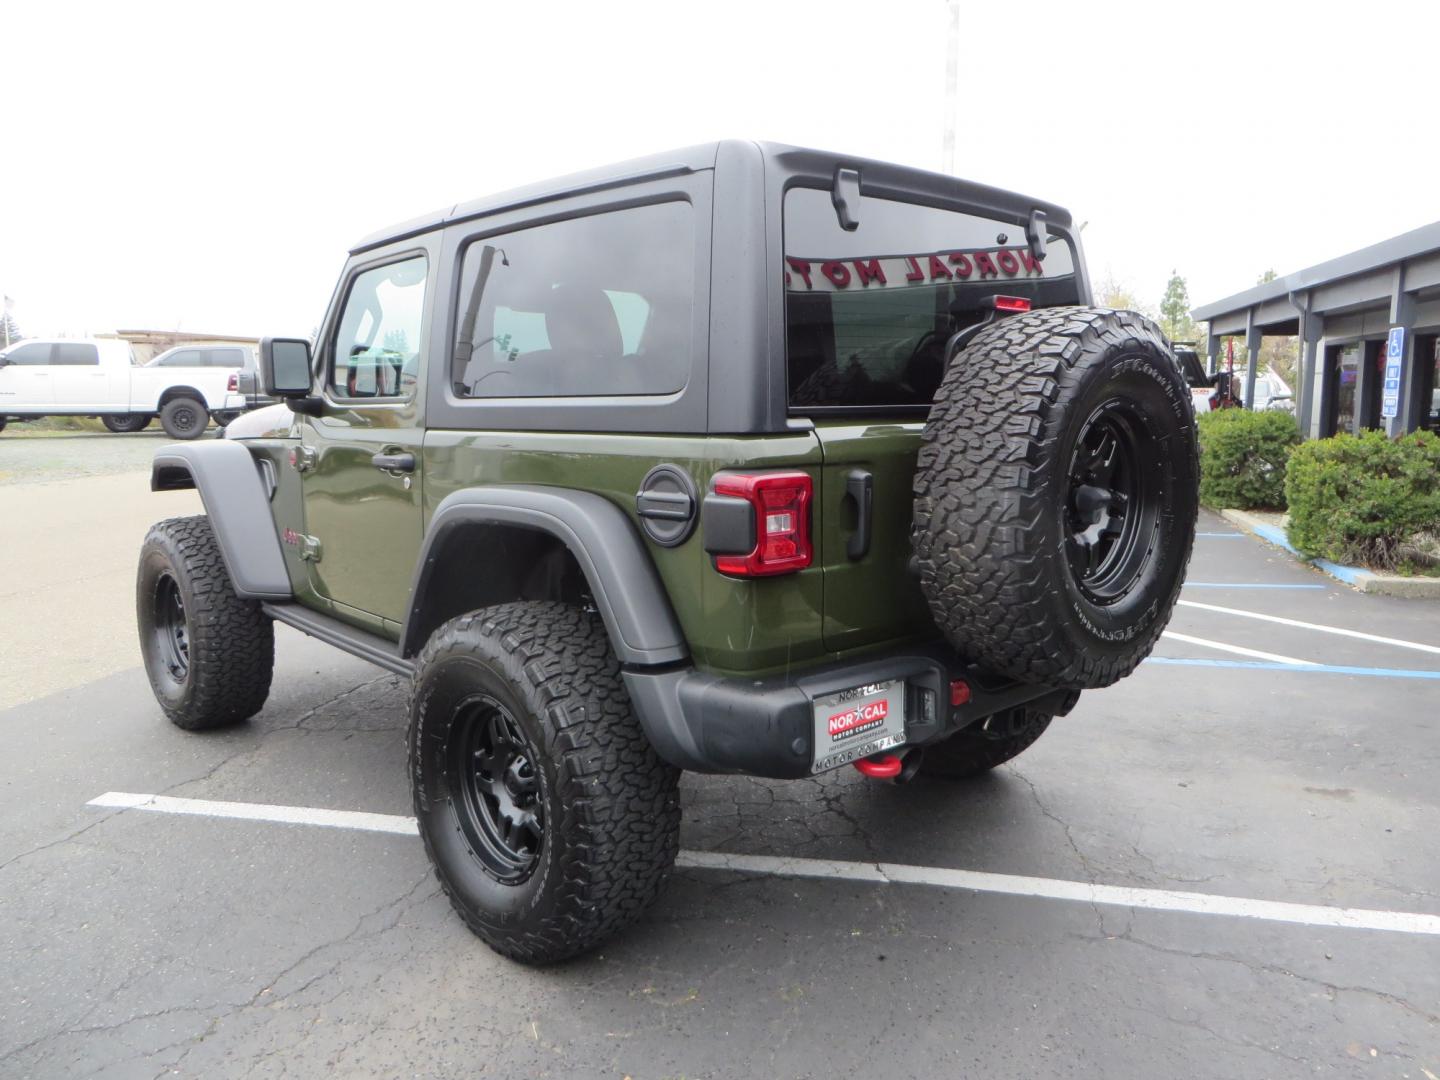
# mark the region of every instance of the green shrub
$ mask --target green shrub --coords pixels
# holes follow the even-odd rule
[[[1285,508],[1285,463],[1291,449],[1301,441],[1295,418],[1286,412],[1270,411],[1255,412],[1245,409],[1225,409],[1199,415],[1198,421],[1201,461],[1201,499],[1207,505],[1220,508]]]
[[[1305,555],[1388,570],[1397,567],[1400,546],[1423,531],[1440,531],[1440,437],[1428,432],[1415,432],[1392,441],[1376,430],[1357,435],[1345,434],[1304,444],[1291,454],[1286,485],[1290,514],[1288,532],[1291,543]]]

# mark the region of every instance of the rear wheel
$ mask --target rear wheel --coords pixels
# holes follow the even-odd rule
[[[133,433],[141,431],[148,427],[153,417],[146,414],[124,414],[122,415],[106,415],[101,417],[102,422],[106,429],[113,433]]]
[[[166,403],[161,410],[160,418],[163,429],[172,438],[184,440],[199,438],[203,433],[209,421],[209,415],[203,403],[191,397],[177,397]]]
[[[927,748],[919,769],[920,774],[955,779],[960,779],[980,775],[1015,757],[1035,742],[1045,731],[1054,717],[1050,714],[1021,706],[997,713]]]
[[[410,739],[410,767],[418,826],[440,883],[469,928],[500,954],[528,963],[555,962],[588,950],[641,915],[659,895],[678,851],[678,771],[658,758],[635,716],[599,617],[559,602],[525,602],[500,605],[454,619],[436,631],[417,661]]]
[[[1013,316],[983,330],[947,369],[926,425],[915,481],[913,541],[923,589],[936,622],[960,654],[1019,681],[1075,689],[1107,686],[1130,672],[1152,649],[1173,610],[1190,556],[1198,507],[1198,459],[1189,389],[1162,333],[1148,320],[1133,312],[1059,307]]]
[[[273,666],[273,622],[261,612],[259,603],[236,596],[207,516],[164,520],[152,527],[142,546],[137,583],[137,622],[145,668],[158,702],[171,722],[185,730],[203,730],[240,722],[261,710],[269,693]]]

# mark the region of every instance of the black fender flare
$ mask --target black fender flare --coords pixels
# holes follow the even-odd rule
[[[500,524],[538,530],[556,537],[577,560],[622,666],[651,666],[676,663],[688,658],[688,647],[658,573],[637,530],[620,506],[595,493],[557,487],[522,485],[487,485],[462,489],[447,496],[437,507],[426,530],[411,592],[410,607],[400,641],[400,656],[413,657],[423,645],[420,635],[427,590],[448,533],[472,524]]]
[[[158,449],[152,461],[151,491],[198,489],[236,593],[246,599],[287,600],[292,597],[291,584],[271,512],[270,493],[255,458],[243,444],[234,441],[218,440],[202,442],[168,444]]]

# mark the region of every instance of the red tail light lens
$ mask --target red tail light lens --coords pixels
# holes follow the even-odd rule
[[[1027,312],[1031,310],[1031,302],[1028,298],[1002,295],[995,295],[994,300],[995,309],[1000,312]]]
[[[227,392],[237,392],[239,387],[238,380],[238,373],[233,373],[228,377],[227,386]]]
[[[720,573],[740,577],[766,576],[794,572],[809,566],[813,556],[810,533],[810,508],[813,492],[812,478],[804,472],[771,472],[754,474],[724,473],[715,479],[716,494],[747,500],[754,509],[756,532],[754,549],[744,555],[717,555],[715,564]]]

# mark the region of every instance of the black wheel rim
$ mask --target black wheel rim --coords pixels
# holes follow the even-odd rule
[[[170,574],[164,572],[157,580],[153,601],[154,629],[157,656],[170,677],[178,683],[183,683],[189,674],[189,640],[185,609],[178,584]]]
[[[1158,449],[1132,404],[1118,397],[1102,404],[1088,417],[1077,440],[1068,471],[1065,505],[1066,561],[1078,590],[1094,605],[1108,606],[1119,602],[1138,585],[1151,561],[1159,518],[1159,498],[1162,479]]]
[[[177,431],[186,432],[193,430],[197,422],[196,410],[188,406],[176,409],[172,414],[171,421]]]
[[[482,695],[465,700],[458,708],[451,729],[448,752],[449,790],[458,825],[472,852],[490,876],[505,884],[518,884],[530,876],[539,861],[545,838],[545,820],[537,753],[508,710],[492,697]]]

